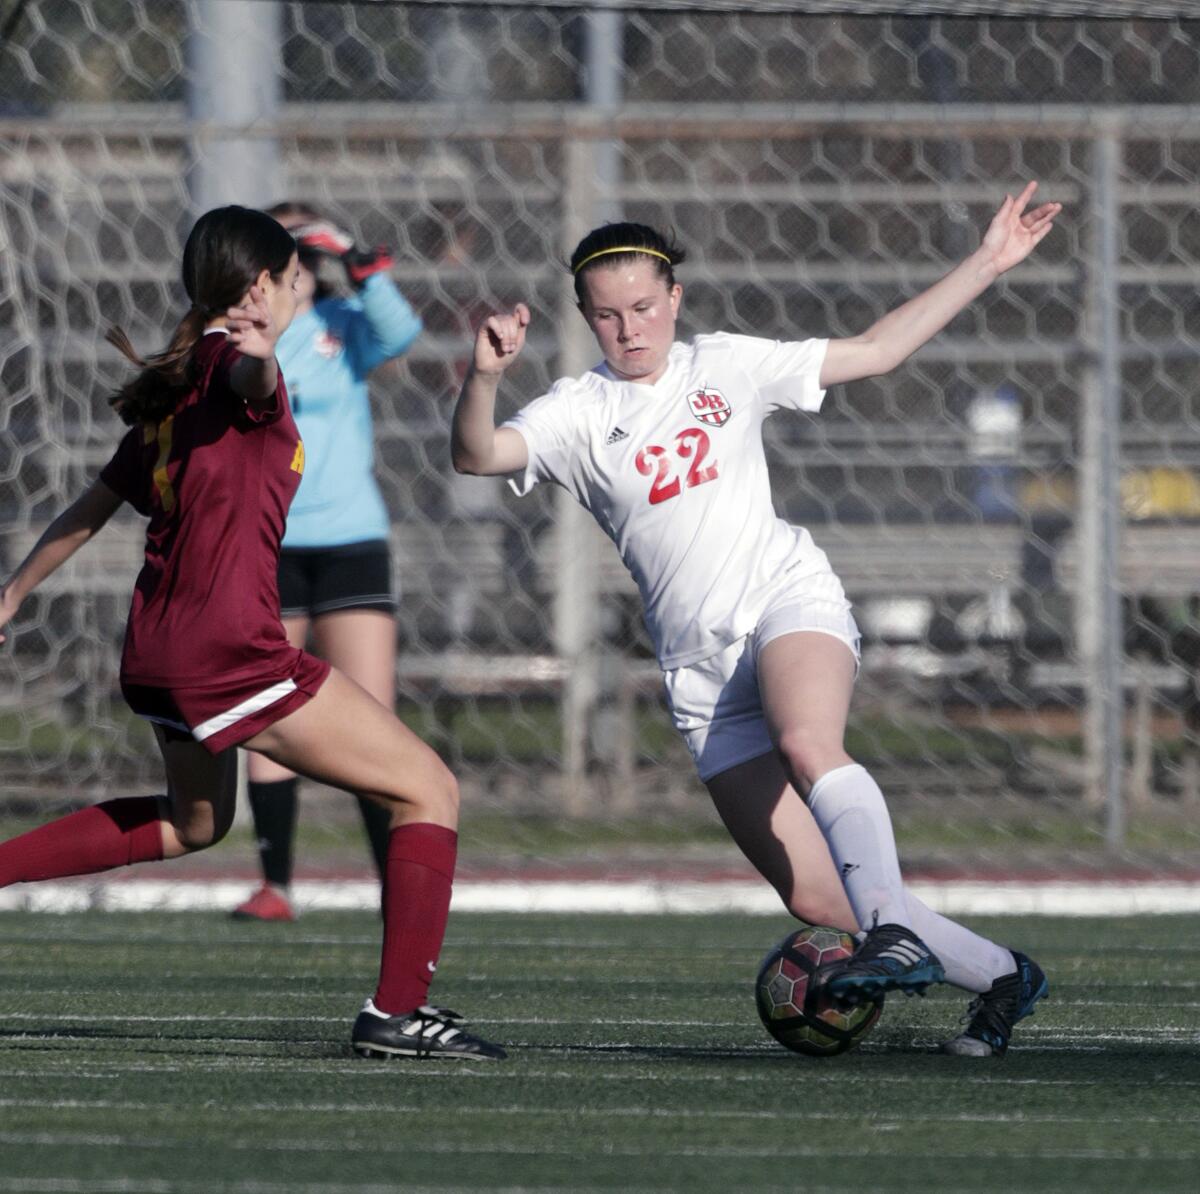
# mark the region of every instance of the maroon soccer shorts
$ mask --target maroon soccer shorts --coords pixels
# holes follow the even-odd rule
[[[243,742],[297,709],[314,696],[329,674],[330,664],[301,650],[296,650],[294,661],[285,661],[285,669],[202,687],[168,688],[122,682],[122,691],[129,706],[137,714],[183,737],[197,741],[214,754]]]

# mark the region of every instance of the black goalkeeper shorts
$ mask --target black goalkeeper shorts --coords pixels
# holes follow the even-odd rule
[[[315,616],[344,610],[369,609],[394,614],[396,605],[393,593],[389,544],[384,540],[372,540],[326,548],[282,548],[278,565],[278,583],[282,617]]]

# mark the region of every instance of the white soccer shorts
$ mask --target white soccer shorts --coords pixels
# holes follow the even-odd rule
[[[827,570],[787,581],[778,588],[760,617],[756,629],[712,656],[691,665],[665,671],[664,680],[674,724],[683,736],[703,781],[773,749],[764,716],[758,684],[758,652],[771,640],[789,633],[806,631],[830,634],[846,644],[858,662],[860,658],[860,634],[840,582],[833,572]]]

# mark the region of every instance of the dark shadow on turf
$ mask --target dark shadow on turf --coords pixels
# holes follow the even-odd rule
[[[887,1072],[898,1065],[932,1079],[964,1077],[1100,1082],[1110,1081],[1114,1060],[1121,1065],[1121,1081],[1130,1088],[1178,1079],[1192,1081],[1200,1068],[1200,1041],[1184,1041],[1148,1046],[1143,1043],[1080,1040],[1075,1048],[1040,1048],[1032,1043],[1011,1051],[1004,1060],[951,1058],[926,1042],[872,1042],[869,1047],[831,1058],[810,1058],[767,1045],[713,1046],[611,1044],[505,1041],[512,1060],[547,1056],[635,1062],[667,1061],[798,1067],[828,1072],[840,1067]],[[242,1034],[232,1037],[204,1035],[167,1035],[149,1028],[143,1031],[112,1028],[49,1024],[24,1028],[0,1028],[0,1049],[59,1052],[68,1042],[137,1048],[154,1045],[161,1054],[182,1053],[280,1060],[294,1054],[296,1060],[355,1061],[346,1041],[293,1035],[270,1036]]]
[[[551,1054],[558,1056],[637,1061],[709,1061],[828,1068],[840,1066],[889,1069],[898,1063],[908,1067],[919,1065],[923,1074],[952,1076],[1041,1077],[1038,1071],[1047,1070],[1046,1078],[1088,1080],[1106,1077],[1114,1060],[1120,1060],[1124,1079],[1133,1083],[1152,1082],[1166,1070],[1189,1069],[1200,1063],[1200,1040],[1148,1046],[1140,1043],[1104,1042],[1080,1042],[1078,1051],[1028,1045],[1010,1052],[1006,1059],[961,1059],[943,1054],[938,1046],[923,1042],[873,1043],[870,1047],[827,1058],[812,1058],[765,1046],[664,1046],[621,1044],[590,1044],[507,1041],[512,1057]]]

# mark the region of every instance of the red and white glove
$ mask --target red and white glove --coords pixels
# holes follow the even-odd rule
[[[291,228],[292,234],[299,248],[323,253],[340,258],[354,247],[354,241],[351,235],[331,222],[327,221],[316,221]]]
[[[353,285],[360,288],[372,274],[390,271],[394,264],[394,259],[390,250],[383,246],[363,248],[356,245],[351,235],[331,222],[319,221],[292,228],[292,233],[300,249],[322,253],[339,258],[342,262]]]
[[[391,250],[383,246],[366,249],[355,246],[341,257],[352,283],[356,287],[360,287],[374,274],[388,272],[393,268],[394,258]]]

